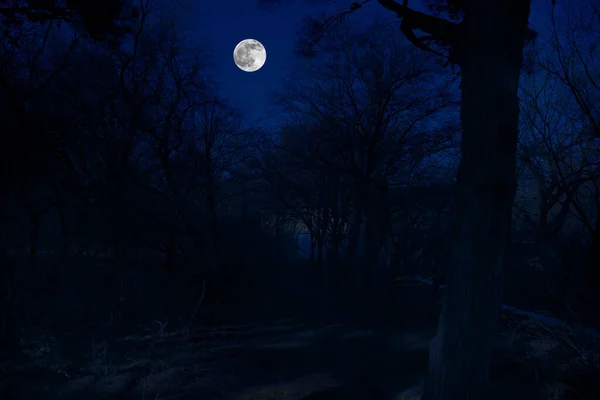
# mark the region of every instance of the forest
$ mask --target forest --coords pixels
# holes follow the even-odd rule
[[[271,99],[275,117],[257,121],[225,92],[207,50],[185,32],[185,3],[153,0],[66,2],[0,0],[0,397],[6,399],[417,399],[430,400],[525,399],[600,399],[600,159],[600,6],[593,0],[543,2],[543,27],[531,23],[529,0],[430,0],[424,11],[390,0],[371,1],[399,17],[395,23],[374,19],[361,28],[345,19],[359,18],[369,0],[339,5],[340,15],[305,21],[298,34],[297,58]],[[266,8],[286,6],[275,0],[254,0]]]

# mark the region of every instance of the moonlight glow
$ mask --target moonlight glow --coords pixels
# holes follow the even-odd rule
[[[265,64],[266,58],[266,51],[263,45],[259,41],[252,39],[245,39],[236,46],[233,53],[233,57],[236,64],[241,70],[248,72],[253,72],[258,70]]]

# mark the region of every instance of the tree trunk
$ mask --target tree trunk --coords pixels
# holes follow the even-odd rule
[[[549,211],[544,204],[540,209],[539,222],[537,227],[535,239],[537,244],[545,244],[549,236],[548,213]]]
[[[64,208],[62,204],[58,204],[56,207],[57,212],[59,217],[62,242],[60,251],[59,256],[59,260],[62,261],[66,260],[69,250],[70,239],[66,217],[64,212]]]
[[[174,232],[171,232],[169,236],[169,240],[166,249],[166,257],[165,261],[164,268],[167,271],[174,269],[175,248],[174,237]]]
[[[540,216],[539,223],[536,235],[536,242],[540,244],[547,244],[554,240],[558,237],[562,230],[569,214],[573,200],[573,194],[577,192],[580,185],[575,185],[571,188],[567,189],[559,189],[560,193],[556,196],[556,200],[550,200],[548,194],[540,204]],[[549,220],[549,212],[558,205],[560,206],[559,210],[552,219]],[[564,201],[560,201],[563,192],[566,195]]]
[[[357,209],[355,204],[355,210],[354,208],[352,219],[348,236],[348,247],[346,255],[347,260],[356,260],[358,254],[358,250],[360,239],[360,234],[362,222],[362,213]]]
[[[210,243],[210,248],[212,260],[211,267],[217,270],[227,269],[229,267],[223,264],[221,249],[221,236],[219,220],[217,211],[216,188],[212,171],[208,171],[206,179],[207,183],[206,188],[206,207],[208,212],[209,222],[209,229],[208,236]],[[231,271],[221,271],[226,274]]]
[[[30,262],[34,259],[38,251],[38,247],[39,233],[41,225],[42,218],[44,214],[43,212],[38,212],[30,211],[30,227],[29,248],[29,252]]]
[[[394,243],[393,252],[389,267],[388,276],[389,281],[392,282],[400,277],[403,265],[403,259],[405,256],[404,252],[405,250],[404,241],[402,237]]]
[[[455,203],[457,219],[453,234],[455,243],[451,250],[448,286],[437,333],[430,345],[429,370],[423,400],[475,400],[489,398],[486,394],[501,305],[503,259],[508,243],[513,202],[516,189],[516,156],[519,106],[517,93],[524,41],[531,2],[524,0],[499,1],[493,0],[468,1],[461,46],[459,50],[462,72],[461,124],[463,129],[462,158],[457,179]]]
[[[329,237],[330,239],[328,249],[326,266],[328,273],[327,279],[329,284],[338,281],[339,281],[337,274],[338,274],[339,254],[339,248],[342,234],[341,233],[341,224],[339,192],[339,187],[336,196],[337,198],[332,203],[331,209]]]
[[[379,265],[379,255],[381,247],[380,237],[378,228],[379,226],[379,221],[372,211],[371,211],[369,216],[365,218],[365,233],[363,243],[363,255],[360,262],[361,266],[361,294],[360,301],[365,308],[366,312],[368,309],[367,304],[371,298],[370,293],[374,275]]]
[[[321,232],[317,235],[316,240],[316,252],[317,250],[316,259],[316,265],[321,273],[322,271],[324,255],[324,239],[322,229]]]
[[[571,210],[575,195],[578,191],[580,185],[576,185],[571,188],[565,191],[566,197],[563,202],[557,201],[560,206],[559,211],[549,223],[551,238],[556,239],[561,233]]]
[[[592,246],[592,253],[589,261],[587,265],[586,272],[588,285],[595,289],[598,284],[600,277],[600,212],[596,217],[595,225],[593,233]]]

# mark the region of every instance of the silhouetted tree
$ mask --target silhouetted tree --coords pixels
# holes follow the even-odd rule
[[[152,22],[149,7],[143,7],[134,33],[131,49],[118,53],[120,83],[119,102],[126,108],[135,132],[143,137],[143,148],[150,158],[154,171],[151,178],[151,186],[172,201],[177,214],[177,223],[181,222],[193,244],[186,249],[193,254],[202,254],[206,265],[197,265],[204,271],[217,271],[224,267],[220,250],[222,238],[217,207],[222,194],[220,188],[227,175],[231,177],[233,168],[244,160],[252,147],[253,130],[243,125],[243,112],[220,94],[213,80],[205,71],[205,66],[201,61],[202,49],[195,49],[194,57],[188,57],[184,41],[180,38],[175,17]]]
[[[306,174],[305,187],[288,196],[287,205],[302,204],[323,222],[312,221],[313,234],[316,241],[317,261],[321,260],[322,248],[326,246],[331,269],[336,264],[341,243],[347,241],[347,258],[353,262],[358,286],[365,290],[377,265],[383,244],[391,232],[391,209],[389,191],[410,184],[423,160],[448,146],[452,138],[443,130],[426,124],[428,117],[440,115],[452,102],[448,85],[435,83],[432,58],[391,38],[399,35],[381,23],[371,25],[362,32],[341,27],[328,33],[321,43],[319,55],[307,61],[304,69],[290,77],[278,100],[293,121],[282,137],[283,145],[300,172],[294,172],[292,180],[297,184],[302,173]],[[441,118],[438,125],[445,125]]]
[[[593,165],[597,174],[599,159],[598,137],[600,139],[600,116],[597,105],[600,100],[600,79],[597,52],[600,41],[597,28],[600,23],[600,9],[592,2],[583,2],[575,7],[565,4],[553,5],[551,17],[552,29],[550,43],[552,51],[538,62],[539,67],[556,78],[571,95],[569,99],[579,109],[575,115],[580,127],[573,141],[584,141],[588,144],[582,151],[581,156],[588,165]],[[600,232],[598,228],[600,224],[600,182],[596,179],[574,194],[573,205],[577,213],[592,236],[594,252],[588,263],[587,274],[588,282],[597,285],[600,281]]]
[[[534,36],[528,28],[530,1],[512,0],[448,1],[446,10],[461,22],[456,22],[417,11],[409,7],[408,1],[378,0],[379,4],[397,15],[401,20],[400,29],[409,41],[419,48],[443,54],[438,48],[445,49],[448,62],[460,66],[462,95],[461,104],[461,121],[463,130],[462,155],[455,190],[456,225],[452,233],[454,243],[449,259],[448,288],[440,319],[438,333],[431,343],[429,369],[424,395],[424,400],[484,398],[499,320],[502,290],[502,263],[508,243],[516,184],[516,157],[517,149],[519,104],[517,95],[525,40]],[[309,31],[317,38],[323,30],[317,24]],[[359,9],[364,2],[355,2],[350,10]],[[424,36],[417,36],[416,30],[423,32]]]
[[[137,8],[133,7],[124,0],[109,0],[105,1],[95,0],[68,0],[63,2],[42,0],[29,0],[22,2],[10,0],[1,0],[0,5],[0,21],[8,26],[19,26],[26,21],[39,24],[58,23],[66,22],[83,28],[86,34],[97,40],[119,40],[128,30],[131,19],[137,16]]]
[[[522,119],[523,119],[519,153],[519,159],[536,182],[536,196],[539,205],[536,232],[536,240],[541,244],[554,242],[560,235],[569,216],[582,185],[597,178],[594,163],[586,154],[595,146],[594,139],[585,127],[581,126],[580,119],[574,119],[573,115],[579,115],[579,110],[573,102],[568,101],[568,93],[560,82],[548,73],[541,71],[530,79],[526,79],[521,91]]]

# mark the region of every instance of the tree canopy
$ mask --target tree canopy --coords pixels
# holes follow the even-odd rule
[[[97,40],[102,40],[112,38],[117,38],[127,31],[128,20],[137,15],[138,9],[130,5],[124,0],[68,0],[64,2],[59,2],[51,0],[29,0],[25,2],[17,2],[13,0],[0,0],[0,18],[6,26],[17,25],[27,22],[43,24],[52,21],[72,23],[81,27],[92,37]]]

